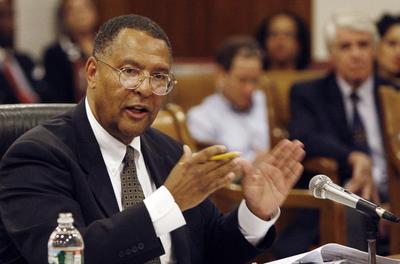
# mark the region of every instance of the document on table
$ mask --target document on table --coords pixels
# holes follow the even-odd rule
[[[368,264],[368,253],[363,251],[362,251],[338,244],[331,243],[320,247],[311,251],[287,258],[267,263],[272,264],[314,264],[321,264],[325,263],[334,264]],[[386,257],[377,256],[377,264],[400,264],[400,260],[391,259]]]

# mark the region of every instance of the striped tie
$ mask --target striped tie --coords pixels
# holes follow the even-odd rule
[[[371,153],[368,144],[366,130],[358,110],[358,104],[360,100],[360,98],[354,91],[350,96],[351,102],[352,100],[353,109],[353,113],[352,128],[351,126],[352,131],[354,146],[357,150],[361,151],[367,154]]]

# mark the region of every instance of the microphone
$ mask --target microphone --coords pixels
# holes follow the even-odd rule
[[[309,185],[309,189],[315,198],[322,199],[328,199],[345,205],[349,207],[354,208],[364,214],[377,217],[382,218],[389,221],[398,223],[400,222],[400,218],[388,211],[376,205],[371,202],[360,197],[333,183],[331,179],[324,175],[316,175],[310,180]]]

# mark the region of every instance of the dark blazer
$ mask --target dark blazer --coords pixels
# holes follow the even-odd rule
[[[75,95],[74,86],[75,88],[74,80],[73,65],[68,58],[67,54],[63,50],[58,42],[46,48],[44,53],[43,62],[45,70],[45,79],[47,86],[47,97],[45,98],[45,102],[56,103],[72,103],[76,102]]]
[[[316,156],[323,156],[332,158],[339,162],[341,180],[344,181],[351,176],[351,170],[347,163],[348,155],[355,149],[350,126],[348,124],[345,111],[342,94],[336,80],[335,74],[331,73],[320,79],[295,84],[292,88],[290,96],[291,118],[289,129],[290,137],[298,139],[304,143],[306,154],[306,159]],[[378,97],[378,87],[383,84],[391,84],[375,76],[374,81],[374,95],[382,130],[381,106]]]
[[[0,263],[47,263],[47,242],[51,232],[56,226],[56,220],[59,212],[72,212],[76,225],[83,236],[85,245],[85,263],[107,263],[142,263],[164,252],[161,242],[156,236],[150,217],[143,203],[120,212],[101,152],[87,118],[84,103],[80,104],[70,112],[31,130],[17,140],[5,155],[0,166],[0,210],[2,223],[0,223]],[[237,210],[225,217],[220,214],[212,203],[207,199],[196,207],[183,213],[187,224],[171,233],[174,252],[178,263],[243,263],[251,259],[272,243],[276,230],[272,227],[257,249],[253,247],[243,236],[238,228]],[[150,128],[141,137],[143,155],[151,176],[158,187],[162,184],[182,153],[180,145],[162,133]]]
[[[41,87],[39,89],[39,82],[33,78],[34,63],[31,58],[24,54],[15,52],[14,55],[15,58],[22,70],[27,80],[38,95],[41,99],[43,97],[43,93]],[[0,71],[0,104],[11,104],[20,103],[8,81],[6,79],[4,75],[3,71]]]

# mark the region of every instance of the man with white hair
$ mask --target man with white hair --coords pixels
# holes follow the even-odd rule
[[[290,98],[291,111],[290,136],[304,142],[306,153],[306,158],[321,156],[332,158],[338,162],[340,182],[346,189],[374,202],[378,203],[387,201],[387,176],[385,154],[381,129],[382,125],[381,112],[378,97],[378,90],[380,85],[388,83],[378,78],[374,71],[374,55],[377,38],[376,28],[371,20],[359,13],[342,13],[332,17],[325,29],[327,46],[330,53],[333,70],[323,78],[296,84],[292,88]],[[348,237],[350,246],[365,249],[367,244],[361,229],[361,235],[355,235],[355,228],[351,226]],[[359,213],[355,213],[351,218],[357,217]],[[363,226],[357,222],[356,227]],[[315,175],[308,171],[310,176]]]

